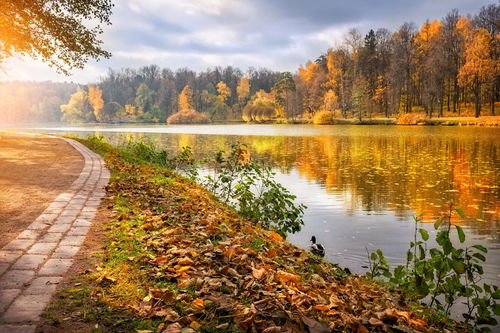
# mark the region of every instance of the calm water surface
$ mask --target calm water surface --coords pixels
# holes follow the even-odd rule
[[[291,242],[303,248],[307,248],[311,236],[315,235],[326,248],[326,258],[349,268],[354,272],[364,272],[362,266],[367,265],[366,250],[382,249],[392,264],[402,263],[409,243],[413,237],[413,215],[425,211],[425,221],[420,225],[434,234],[432,222],[437,217],[449,211],[450,203],[463,209],[467,217],[463,220],[453,214],[453,221],[462,225],[468,236],[466,244],[483,244],[489,248],[486,278],[500,286],[500,230],[499,226],[500,198],[499,180],[500,162],[500,129],[492,128],[368,126],[258,125],[142,126],[76,127],[59,127],[43,126],[30,129],[51,133],[64,133],[84,137],[91,135],[103,135],[112,143],[118,144],[130,139],[148,139],[175,152],[184,146],[191,146],[198,157],[204,157],[237,141],[248,144],[254,158],[265,159],[276,167],[279,181],[308,206],[304,217],[305,225],[299,233],[288,236]]]

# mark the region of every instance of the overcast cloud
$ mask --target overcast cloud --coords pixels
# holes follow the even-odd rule
[[[27,59],[11,59],[4,64],[4,72],[0,72],[0,80],[46,80],[73,81],[83,83],[93,82],[109,68],[136,67],[153,64],[174,69],[184,67],[200,70],[209,67],[231,65],[245,69],[249,67],[267,67],[271,69],[295,71],[297,67],[340,42],[348,29],[355,27],[365,34],[370,28],[376,29],[383,27],[393,30],[405,22],[410,21],[420,26],[427,19],[440,19],[455,7],[463,14],[477,13],[480,7],[493,2],[482,0],[388,0],[384,1],[368,0],[244,0],[116,0],[112,20],[113,26],[107,27],[103,39],[105,48],[113,53],[112,59],[89,63],[86,69],[74,72],[71,78],[59,75],[45,64]]]

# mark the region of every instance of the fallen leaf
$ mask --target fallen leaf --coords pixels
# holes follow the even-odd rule
[[[169,259],[169,258],[165,256],[160,256],[155,258],[150,261],[153,264],[160,265],[165,263],[170,260]]]
[[[164,333],[180,333],[182,328],[182,326],[178,323],[177,322],[169,325],[161,332]]]
[[[202,299],[195,299],[194,301],[193,299],[192,306],[194,308],[200,310],[204,309],[205,305],[204,304],[204,300]]]
[[[305,316],[304,317],[303,315],[302,320],[304,323],[308,328],[310,333],[330,333],[331,331],[329,327],[323,323]]]
[[[252,275],[255,279],[260,280],[265,276],[266,272],[267,271],[263,268],[258,269],[254,268],[252,268]]]
[[[322,311],[328,311],[330,308],[330,306],[324,305],[317,305],[313,306],[314,309]]]
[[[300,276],[290,273],[282,271],[278,271],[276,275],[277,279],[282,283],[289,283],[289,282],[297,284],[300,283]]]
[[[279,234],[273,231],[269,233],[269,237],[274,240],[279,242],[283,242],[283,237]]]
[[[380,320],[376,318],[372,317],[373,318],[370,318],[368,322],[372,325],[375,326],[384,326],[384,323]]]
[[[184,266],[188,265],[190,266],[194,264],[194,261],[188,257],[185,257],[180,259],[179,258],[178,263],[179,265],[183,265]]]
[[[193,321],[190,323],[190,327],[196,330],[200,328],[202,326],[199,322],[195,321]]]

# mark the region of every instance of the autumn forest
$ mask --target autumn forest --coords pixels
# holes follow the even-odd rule
[[[127,68],[116,70],[111,69],[96,84],[82,85],[71,83],[0,82],[0,110],[17,110],[3,117],[8,122],[52,121],[77,122],[104,122],[204,123],[226,121],[262,122],[266,121],[332,123],[337,119],[356,119],[416,117],[471,116],[494,115],[499,102],[499,30],[497,18],[500,6],[492,3],[473,15],[462,15],[455,9],[440,20],[429,20],[419,27],[412,23],[405,23],[393,32],[383,28],[369,31],[364,35],[354,28],[345,35],[343,41],[302,66],[293,73],[251,68],[246,71],[230,66],[213,68],[198,72],[185,68],[174,70],[153,65],[137,69]]]

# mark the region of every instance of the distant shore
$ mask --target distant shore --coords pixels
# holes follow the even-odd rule
[[[467,126],[490,127],[496,127],[500,126],[500,116],[482,116],[480,117],[437,117],[433,118],[421,117],[410,117],[409,119],[376,117],[370,118],[364,118],[360,120],[355,118],[335,118],[326,123],[315,124],[319,126],[326,125],[386,125],[417,126]],[[302,125],[309,124],[314,124],[312,119],[275,119],[258,122],[246,122],[242,120],[224,121],[213,121],[207,124],[202,124],[205,126],[225,124],[246,124],[250,125],[257,124],[287,124],[291,125],[296,124]],[[102,122],[98,123],[94,122],[82,123],[65,123],[61,122],[57,124],[80,125],[119,125],[123,124],[134,125],[165,125],[164,121],[155,123],[149,122],[134,121],[132,122]],[[16,126],[33,125],[33,123],[14,123],[12,124],[0,124],[0,127],[5,126],[8,128],[15,128]],[[187,123],[181,125],[196,125]]]

